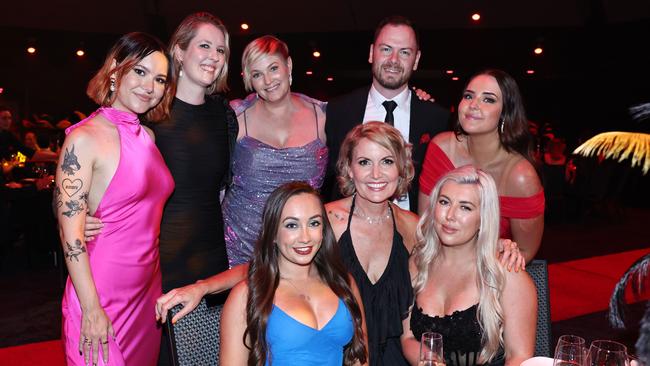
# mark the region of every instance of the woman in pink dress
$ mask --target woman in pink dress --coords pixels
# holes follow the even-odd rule
[[[63,250],[70,276],[67,282],[62,304],[63,321],[62,328],[64,346],[68,365],[100,364],[117,365],[154,365],[158,357],[160,334],[153,312],[155,301],[161,294],[161,278],[159,268],[158,237],[163,207],[174,186],[173,180],[155,144],[152,132],[139,123],[138,115],[143,113],[150,122],[168,117],[173,81],[164,45],[153,37],[143,33],[130,33],[120,38],[110,51],[102,67],[89,84],[87,94],[102,107],[86,119],[67,129],[67,137],[63,146],[56,177],[55,201]],[[104,222],[102,233],[85,243],[83,232],[86,211]]]

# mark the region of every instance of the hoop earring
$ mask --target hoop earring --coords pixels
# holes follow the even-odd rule
[[[110,84],[109,88],[110,92],[114,92],[116,88],[116,80],[113,78],[110,79]]]

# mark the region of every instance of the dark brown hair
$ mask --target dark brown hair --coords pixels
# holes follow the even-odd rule
[[[248,279],[247,326],[243,339],[244,344],[251,350],[247,365],[254,366],[264,365],[269,352],[266,334],[268,318],[272,310],[274,297],[280,278],[278,263],[279,252],[275,243],[283,209],[290,198],[300,194],[309,194],[319,198],[323,220],[323,237],[320,249],[314,257],[313,262],[321,278],[337,296],[343,300],[353,320],[354,332],[352,340],[346,347],[344,353],[345,364],[349,365],[358,360],[362,363],[366,361],[367,355],[363,339],[362,318],[360,307],[352,293],[349,275],[340,257],[338,246],[324,207],[317,191],[305,182],[291,182],[278,187],[269,197],[264,207],[262,219],[262,230],[249,266]]]
[[[532,152],[532,137],[529,130],[523,99],[518,86],[514,78],[504,71],[495,69],[486,69],[472,76],[463,89],[463,92],[475,77],[482,75],[488,75],[494,77],[498,84],[503,97],[503,105],[499,121],[498,130],[500,141],[506,151],[519,153],[530,162],[534,167],[536,164]],[[453,128],[456,136],[468,135],[462,128],[458,119],[455,120]]]
[[[175,77],[178,77],[182,64],[176,58],[174,49],[177,45],[181,50],[185,51],[196,34],[199,27],[204,24],[210,24],[214,26],[223,33],[225,46],[224,63],[220,72],[216,79],[206,90],[206,94],[211,95],[217,93],[227,92],[229,90],[227,85],[228,71],[228,64],[230,53],[230,39],[229,34],[225,26],[221,20],[215,16],[207,12],[199,12],[188,15],[179,25],[171,37],[169,44],[169,52],[172,56],[172,66]]]
[[[123,76],[130,72],[136,64],[154,52],[160,52],[168,59],[167,75],[164,93],[160,103],[145,113],[146,121],[155,122],[168,118],[171,104],[174,96],[172,91],[175,90],[175,77],[171,72],[170,58],[166,51],[165,47],[156,37],[140,32],[133,32],[124,35],[118,40],[108,53],[103,65],[89,83],[86,91],[88,96],[99,105],[109,106],[115,101],[117,93],[110,91],[111,77],[114,76],[115,84],[115,90],[118,90]],[[117,66],[112,66],[114,60]]]
[[[399,15],[391,15],[381,20],[375,29],[375,35],[374,33],[373,43],[375,43],[380,33],[384,27],[388,25],[395,26],[405,26],[410,27],[413,31],[415,35],[416,44],[418,51],[420,48],[419,35],[418,31],[413,24],[409,19],[403,16]]]

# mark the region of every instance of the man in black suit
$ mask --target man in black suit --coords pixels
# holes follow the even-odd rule
[[[336,164],[340,147],[347,133],[358,124],[369,121],[383,121],[393,124],[413,146],[412,156],[415,168],[415,177],[408,192],[408,200],[404,197],[400,199],[399,205],[417,213],[419,178],[428,143],[433,136],[447,129],[448,111],[433,103],[420,100],[407,86],[411,75],[417,68],[420,55],[418,35],[409,20],[400,16],[392,16],[381,21],[376,30],[373,44],[370,45],[369,61],[372,65],[373,80],[372,84],[330,101],[327,107],[326,135],[329,152],[329,166],[322,194],[328,199],[340,197],[336,181]]]

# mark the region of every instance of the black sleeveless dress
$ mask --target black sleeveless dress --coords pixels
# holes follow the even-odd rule
[[[156,143],[176,183],[175,190],[166,204],[160,229],[160,254],[163,292],[166,292],[174,288],[187,285],[228,269],[228,264],[224,240],[223,221],[219,196],[220,188],[225,185],[229,170],[231,153],[230,148],[237,136],[237,123],[236,118],[226,99],[219,96],[206,97],[205,103],[200,105],[191,105],[175,97],[172,108],[170,119],[151,126],[156,136]]]
[[[441,334],[443,338],[443,348],[446,366],[477,366],[478,356],[481,350],[481,343],[482,331],[477,318],[477,313],[478,303],[467,309],[453,312],[451,315],[441,317],[424,314],[416,302],[411,313],[410,326],[415,337],[419,342],[423,333],[428,332],[436,332]],[[505,360],[503,350],[500,350],[496,357],[490,362],[485,365],[493,366],[501,366],[505,364]]]
[[[393,239],[391,253],[386,267],[383,273],[376,283],[372,284],[360,263],[354,250],[350,230],[350,224],[355,205],[355,197],[352,201],[349,218],[346,231],[341,235],[339,242],[342,259],[356,282],[364,305],[368,337],[370,361],[370,366],[390,366],[409,365],[402,353],[400,339],[402,332],[402,321],[408,314],[409,307],[413,300],[413,294],[408,265],[409,254],[403,243],[402,237],[397,230],[392,209],[389,205],[393,224]]]

